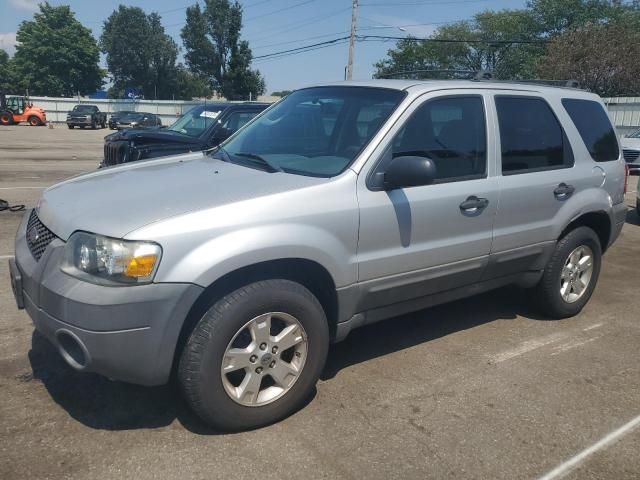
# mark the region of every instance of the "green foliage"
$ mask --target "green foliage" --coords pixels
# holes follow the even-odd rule
[[[165,33],[164,28],[161,24],[161,17],[156,13],[147,14],[140,8],[120,5],[105,22],[100,40],[101,51],[106,54],[109,71],[113,78],[113,85],[110,91],[110,96],[121,96],[127,86],[141,88],[145,98],[171,99],[178,91],[177,81],[178,71],[176,64],[178,53],[178,47],[173,39]]]
[[[285,90],[281,91],[275,91],[271,93],[271,96],[284,97],[288,95],[293,91],[290,90]]]
[[[185,49],[185,58],[187,66],[194,73],[208,78],[212,88],[218,91],[226,98],[231,100],[248,99],[250,92],[254,97],[264,93],[265,83],[259,71],[250,69],[252,54],[248,42],[239,39],[242,26],[242,7],[237,1],[233,4],[228,0],[204,0],[204,9],[198,4],[186,9],[186,24],[182,29],[181,34]]]
[[[176,99],[191,100],[194,98],[209,98],[213,93],[207,78],[199,74],[190,71],[182,65],[178,65],[177,78],[178,90],[176,95]]]
[[[74,96],[78,91],[82,94],[91,93],[102,87],[104,73],[99,67],[99,49],[89,29],[76,20],[69,6],[52,6],[46,2],[41,4],[32,21],[23,21],[18,29],[16,53],[11,61],[15,76],[14,87],[21,91],[28,89],[31,95],[61,96]]]
[[[615,22],[607,24],[591,24],[576,30],[569,30],[555,37],[549,46],[546,55],[540,60],[540,74],[546,78],[555,79],[565,79],[570,78],[578,80],[582,86],[602,96],[640,96],[640,29],[628,24]]]
[[[15,76],[13,62],[6,51],[0,49],[0,92],[9,93],[19,93]]]
[[[398,72],[422,70],[463,70],[467,71],[490,70],[497,79],[552,78],[589,78],[589,68],[606,59],[617,61],[620,51],[633,50],[634,46],[628,45],[633,35],[626,37],[624,32],[640,31],[640,2],[636,0],[630,3],[617,0],[530,0],[525,9],[515,10],[487,11],[477,14],[470,20],[440,27],[431,38],[437,40],[468,40],[469,43],[422,42],[414,39],[400,40],[394,49],[388,50],[388,57],[375,64],[377,77],[389,77]],[[618,70],[611,69],[612,75],[630,80],[631,63],[640,64],[640,58],[626,63],[620,61]],[[627,87],[622,88],[620,82],[608,80],[607,92],[634,90],[627,81]],[[562,52],[562,70],[554,70],[548,65],[561,65],[553,62],[553,56]],[[597,45],[587,41],[589,32],[596,34],[603,41],[598,50]],[[430,73],[416,73],[408,76],[419,78],[432,78],[437,75]],[[598,27],[617,25],[621,28],[607,29]],[[512,40],[534,43],[508,43]],[[491,40],[502,41],[507,43],[492,43]],[[581,32],[575,36],[570,32]],[[589,56],[582,59],[579,54]],[[582,48],[591,45],[595,48]]]

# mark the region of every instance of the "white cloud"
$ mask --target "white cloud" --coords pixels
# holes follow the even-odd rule
[[[9,32],[7,33],[0,33],[0,49],[3,49],[12,56],[15,52],[16,36],[16,32]]]
[[[32,11],[37,11],[39,3],[43,0],[10,0],[10,2],[14,7],[18,9],[22,9]]]

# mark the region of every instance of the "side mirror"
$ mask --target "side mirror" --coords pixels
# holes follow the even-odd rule
[[[429,158],[416,156],[401,156],[393,159],[384,174],[384,189],[387,190],[419,186],[425,186],[431,184],[436,178],[436,167],[433,161]]]

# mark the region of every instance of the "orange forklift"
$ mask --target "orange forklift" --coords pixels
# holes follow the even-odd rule
[[[32,104],[27,97],[15,96],[7,96],[3,93],[0,93],[0,125],[10,125],[17,124],[21,122],[26,122],[32,126],[40,126],[46,124],[46,115],[45,110]]]

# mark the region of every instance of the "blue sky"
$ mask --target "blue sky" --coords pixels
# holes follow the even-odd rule
[[[316,43],[348,35],[351,19],[351,0],[240,0],[245,8],[243,37],[250,42],[254,57],[288,49]],[[457,20],[467,19],[475,13],[489,9],[522,8],[526,0],[361,0],[358,15],[358,27],[361,34],[403,36],[407,34],[426,36],[441,24]],[[349,45],[339,44],[331,47],[278,59],[256,60],[254,66],[262,72],[267,81],[267,93],[277,90],[292,89],[316,82],[343,79]],[[79,20],[99,36],[103,20],[121,3],[132,6],[138,6],[149,12],[160,11],[167,32],[181,45],[179,34],[185,18],[185,8],[197,0],[141,0],[129,1],[107,0],[49,0],[52,5],[69,4]],[[0,47],[12,53],[16,30],[20,22],[31,18],[39,0],[0,0]],[[355,45],[354,79],[371,79],[374,63],[385,56],[387,50],[393,47],[394,42],[360,42]]]

